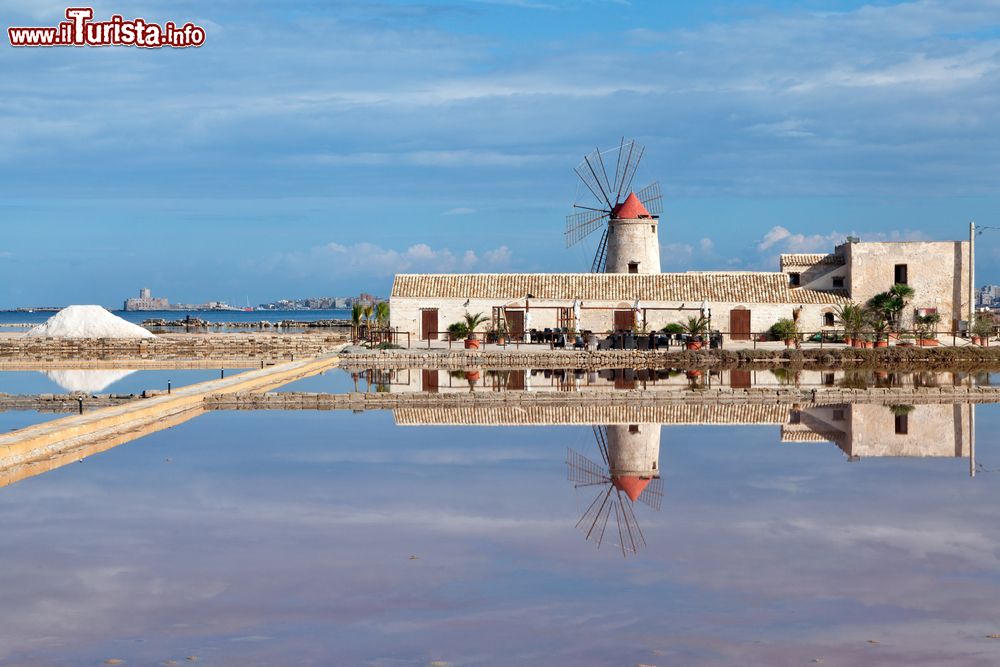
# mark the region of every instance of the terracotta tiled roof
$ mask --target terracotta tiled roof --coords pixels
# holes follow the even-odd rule
[[[483,405],[397,408],[392,411],[398,425],[561,425],[653,423],[670,424],[786,424],[789,420],[791,406],[779,404],[677,404],[627,405],[604,403],[539,405],[527,402],[507,405]]]
[[[783,271],[787,267],[806,267],[813,266],[817,264],[834,265],[841,265],[845,264],[845,258],[841,255],[832,253],[828,254],[780,254],[780,264]]]
[[[830,439],[823,434],[810,430],[794,430],[782,427],[780,440],[783,442],[796,442],[800,443],[813,442],[830,442]]]
[[[787,275],[775,272],[689,272],[685,273],[636,274],[599,273],[545,274],[508,273],[502,274],[396,274],[392,289],[391,297],[515,300],[530,295],[538,299],[589,300],[687,302],[693,304],[706,300],[710,303],[745,303],[838,304],[847,301],[846,291],[831,292],[789,287]]]

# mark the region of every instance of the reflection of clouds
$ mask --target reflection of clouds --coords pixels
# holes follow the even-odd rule
[[[135,370],[51,370],[44,373],[50,380],[69,392],[98,393],[112,384],[135,372]]]
[[[827,664],[991,664],[1000,647],[985,640],[998,591],[989,545],[995,542],[995,487],[955,479],[941,462],[865,468],[846,465],[834,449],[790,450],[777,446],[774,429],[758,429],[765,438],[734,438],[732,427],[665,429],[662,462],[667,481],[663,513],[644,517],[648,548],[635,560],[586,548],[574,530],[576,495],[564,485],[564,447],[578,435],[570,429],[398,429],[386,415],[213,413],[142,441],[0,491],[0,519],[5,529],[4,569],[0,571],[0,660],[18,664],[21,652],[37,648],[77,655],[82,645],[141,664],[221,650],[230,664],[326,664],[334,654],[340,664],[425,664],[434,658],[457,664],[568,664],[801,665],[818,656]],[[469,446],[464,468],[449,462],[463,457],[458,435],[490,446]],[[967,510],[973,496],[982,510]]]

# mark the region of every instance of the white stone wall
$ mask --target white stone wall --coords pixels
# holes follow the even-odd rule
[[[908,284],[916,291],[905,317],[904,326],[912,326],[912,313],[915,308],[936,308],[941,316],[940,331],[951,331],[953,319],[963,320],[967,318],[969,287],[969,242],[869,242],[849,243],[842,247],[848,260],[849,288],[852,300],[862,304],[875,295],[891,288],[894,283],[895,264],[907,264]]]
[[[785,269],[786,275],[793,273],[799,273],[799,287],[823,291],[828,291],[836,289],[847,289],[848,281],[848,270],[846,265],[836,265],[819,263],[810,267],[789,267]],[[843,283],[841,287],[834,287],[834,278],[843,278]]]
[[[606,273],[629,273],[629,262],[638,262],[637,273],[643,274],[660,273],[661,269],[658,235],[659,219],[614,219],[610,221],[607,250]]]
[[[392,297],[390,301],[391,325],[411,334],[415,342],[419,338],[420,308],[438,308],[439,329],[445,331],[448,325],[461,320],[466,312],[475,313],[481,312],[490,317],[494,306],[506,305],[512,308],[524,309],[525,301],[505,302],[500,300],[472,299],[466,307],[464,299],[421,299],[405,297]],[[751,310],[751,330],[755,333],[765,333],[778,319],[791,318],[798,304],[728,303],[709,303],[713,329],[728,332],[730,325],[730,310],[740,307]],[[644,309],[647,330],[661,329],[669,323],[679,323],[699,314],[700,303],[660,302],[640,302],[640,320]],[[613,330],[613,310],[630,310],[635,303],[610,301],[584,301],[581,308],[581,330],[589,330],[602,334]],[[553,300],[531,299],[530,303],[531,329],[555,328],[558,324],[558,307],[571,308],[573,300]],[[798,328],[804,332],[813,332],[830,328],[823,325],[823,314],[835,311],[834,305],[801,305]],[[478,331],[486,332],[491,325],[485,324]],[[675,310],[683,305],[688,310]]]

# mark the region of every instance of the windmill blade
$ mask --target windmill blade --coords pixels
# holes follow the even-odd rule
[[[612,482],[605,468],[570,448],[567,451],[567,460],[566,460],[568,480],[574,483],[575,487],[587,486],[599,484],[606,484]]]
[[[621,197],[620,186],[620,178],[622,171],[622,160],[625,147],[625,139],[623,135],[621,139],[617,155],[614,181],[612,188],[616,195],[616,199],[620,201]]]
[[[576,525],[577,528],[584,532],[588,541],[596,541],[598,548],[601,545],[613,504],[611,498],[613,487],[609,484],[607,490],[598,494]]]
[[[625,530],[622,531],[628,540],[627,548],[633,553],[637,553],[639,549],[646,546],[646,542],[635,515],[631,502],[622,498],[619,492],[619,503]]]
[[[660,216],[662,209],[662,196],[659,182],[653,182],[636,192],[637,197],[651,215]]]
[[[663,495],[663,483],[662,478],[657,477],[652,479],[638,497],[638,501],[643,503],[649,507],[656,511],[660,511]]]
[[[610,186],[607,182],[599,149],[592,152],[584,157],[583,161],[574,170],[597,200],[612,209],[614,205],[611,201],[611,193]],[[602,175],[605,176],[602,182]]]
[[[592,428],[605,466],[609,466],[608,438],[606,425],[593,425]]]
[[[644,152],[644,147],[632,142],[634,144],[630,150],[629,159],[626,164],[623,176],[622,186],[618,194],[619,197],[626,195],[630,190],[632,182]]]
[[[573,246],[594,231],[606,225],[609,218],[609,213],[605,211],[592,211],[588,210],[566,216],[566,228],[565,235],[567,248]]]

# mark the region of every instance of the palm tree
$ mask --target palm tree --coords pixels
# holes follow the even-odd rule
[[[374,315],[377,322],[380,332],[383,332],[388,328],[389,316],[389,306],[388,302],[382,301],[375,304],[374,311]],[[385,340],[381,337],[385,333],[380,333],[380,339]],[[388,341],[391,342],[391,337]]]
[[[848,302],[837,307],[836,314],[840,324],[845,328],[845,336],[853,339],[858,337],[864,326],[865,315],[864,310],[860,305],[854,302]]]
[[[893,326],[898,330],[901,326],[901,315],[906,306],[913,297],[915,293],[915,289],[906,284],[896,283],[887,293],[893,297],[892,318]]]
[[[373,317],[374,309],[374,304],[368,303],[363,306],[362,311],[363,316],[366,323],[367,328],[366,333],[371,330],[371,321]]]
[[[464,322],[467,332],[468,337],[475,340],[475,329],[480,325],[490,320],[482,313],[471,314],[466,312],[464,316]]]
[[[375,304],[375,317],[381,328],[388,323],[390,314],[389,306],[388,302],[383,301]]]
[[[363,316],[363,309],[360,303],[355,302],[352,306],[351,316],[352,324],[352,336],[356,344],[360,333],[360,328]]]

